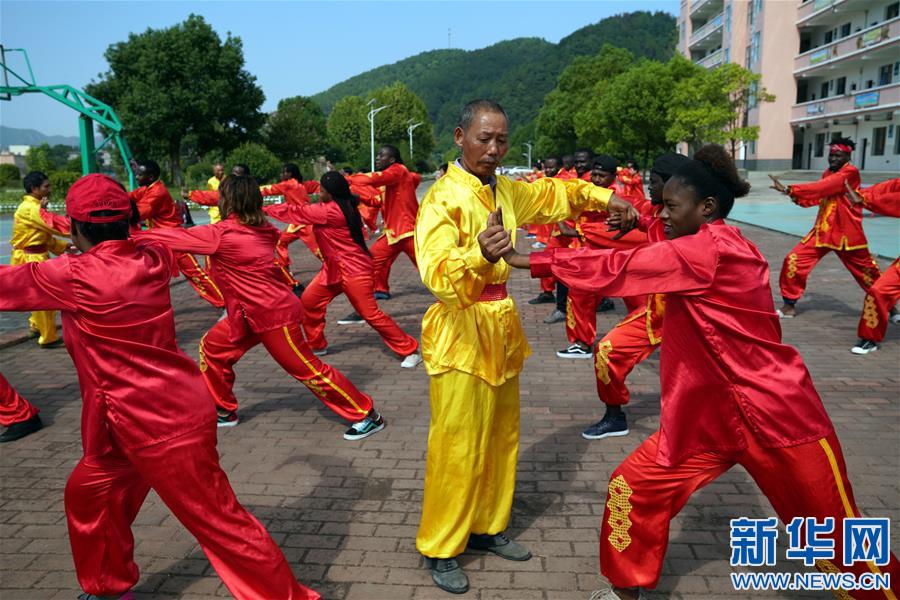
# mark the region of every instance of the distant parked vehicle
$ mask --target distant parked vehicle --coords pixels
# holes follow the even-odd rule
[[[530,174],[533,170],[532,168],[525,166],[515,166],[507,167],[505,166],[500,169],[501,174],[510,177],[520,176],[524,176]]]

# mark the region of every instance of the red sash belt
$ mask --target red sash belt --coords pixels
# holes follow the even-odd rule
[[[503,300],[508,297],[507,288],[505,283],[501,284],[486,284],[478,300],[480,302],[486,302]]]
[[[23,248],[23,252],[26,254],[43,254],[48,252],[48,246],[45,244],[41,245],[34,245]]]

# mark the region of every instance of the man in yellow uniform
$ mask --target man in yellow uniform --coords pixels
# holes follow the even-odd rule
[[[422,330],[422,353],[430,378],[431,413],[422,515],[416,541],[417,548],[427,559],[436,586],[457,594],[468,590],[468,579],[455,559],[467,547],[492,552],[509,560],[528,560],[532,553],[503,534],[509,521],[515,481],[519,431],[519,373],[530,350],[523,333],[517,311],[505,288],[510,269],[500,258],[512,246],[499,244],[505,229],[515,232],[520,223],[539,224],[559,222],[583,211],[608,209],[633,220],[629,205],[607,190],[579,180],[565,182],[548,177],[529,184],[494,176],[508,148],[508,121],[502,106],[491,100],[475,100],[464,106],[454,137],[462,155],[428,191],[419,209],[415,232],[416,255],[424,284],[438,300],[424,315]],[[487,228],[489,219],[503,223]]]
[[[207,184],[207,190],[212,191],[217,191],[221,182],[224,177],[225,169],[222,163],[217,162],[213,167],[213,176],[208,179]],[[218,206],[209,206],[208,213],[210,224],[218,223],[221,219]]]
[[[65,252],[68,246],[68,242],[55,236],[66,236],[67,232],[61,230],[60,226],[52,221],[52,215],[45,210],[51,191],[51,184],[47,175],[39,171],[32,171],[26,175],[23,181],[25,194],[21,203],[14,214],[11,242],[12,250],[10,265],[19,265],[32,262],[42,262],[48,260],[50,252],[57,255]],[[38,344],[44,348],[60,346],[63,342],[58,334],[56,323],[56,311],[33,311],[29,319],[29,325],[32,333],[38,336]]]

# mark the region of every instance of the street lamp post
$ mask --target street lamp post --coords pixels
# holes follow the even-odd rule
[[[532,153],[533,145],[530,141],[523,144],[527,149],[527,153],[523,153],[523,156],[527,158],[527,163],[529,168],[533,167],[532,166]]]
[[[413,131],[418,127],[423,124],[422,122],[412,123],[413,119],[408,120],[409,125],[407,130],[409,138],[409,157],[411,162],[413,159]]]
[[[375,131],[374,126],[374,118],[376,114],[389,106],[388,104],[377,108],[372,107],[375,101],[374,97],[366,104],[371,107],[367,117],[370,124],[370,153],[371,171],[375,171],[375,139],[374,135]]]

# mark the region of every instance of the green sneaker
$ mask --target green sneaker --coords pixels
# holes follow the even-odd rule
[[[345,440],[355,441],[363,439],[381,430],[385,427],[385,423],[382,417],[374,411],[362,420],[354,424],[345,432],[343,436]]]
[[[471,534],[469,538],[467,546],[471,549],[482,550],[491,552],[507,560],[520,561],[528,561],[532,556],[531,552],[521,544],[511,540],[502,533],[494,535],[489,535]]]

